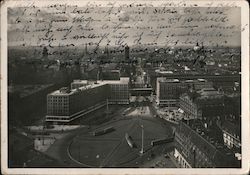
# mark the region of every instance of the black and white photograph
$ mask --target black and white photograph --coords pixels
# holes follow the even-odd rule
[[[247,174],[249,170],[249,36],[249,6],[247,1],[176,1],[98,0],[91,1],[45,0],[33,0],[19,1],[3,1],[1,8],[1,161],[3,174],[40,174],[101,173],[119,174],[123,173],[178,174],[222,174]]]

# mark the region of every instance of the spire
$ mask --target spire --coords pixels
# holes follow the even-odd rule
[[[108,49],[109,44],[107,44],[105,48],[105,49],[104,53],[105,52],[107,56],[107,59],[109,59],[109,47]]]
[[[88,54],[87,42],[85,45],[85,55],[89,55]]]

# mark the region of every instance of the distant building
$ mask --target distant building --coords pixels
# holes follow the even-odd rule
[[[204,128],[200,123],[202,122],[198,120],[191,120],[185,121],[180,122],[176,129],[175,134],[175,144],[174,157],[179,166],[185,168],[199,168],[232,167],[240,167],[240,162],[235,158],[233,153],[218,140],[217,141],[216,135],[210,133],[208,129]]]
[[[130,49],[129,46],[126,46],[124,52],[125,50],[125,59],[127,62],[130,58],[130,54],[129,56]]]
[[[179,99],[180,95],[186,92],[191,88],[195,90],[199,90],[203,88],[210,88],[212,87],[212,83],[204,79],[191,80],[187,80],[181,81],[178,79],[168,79],[164,77],[159,77],[157,78],[156,91],[156,101],[159,106],[163,106],[172,107],[178,106],[179,103]]]
[[[63,122],[65,123],[70,122],[80,117],[81,117],[90,112],[100,108],[107,104],[107,100],[109,104],[129,104],[129,87],[128,89],[129,78],[125,77],[120,78],[122,79],[116,81],[112,80],[108,81],[102,81],[100,80],[95,82],[88,82],[85,80],[76,80],[71,83],[71,89],[66,88],[62,88],[47,95],[47,111],[46,122]]]
[[[120,70],[103,70],[102,73],[103,80],[119,80],[120,78]]]
[[[198,91],[192,91],[185,93],[180,96],[180,107],[184,112],[185,118],[194,119],[206,119],[210,117],[211,116],[219,116],[223,114],[224,110],[224,95],[212,88],[203,88],[202,90]]]

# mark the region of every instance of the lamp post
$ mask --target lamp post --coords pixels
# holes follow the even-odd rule
[[[196,151],[194,146],[193,149],[193,156],[194,162],[193,160],[194,166],[195,169],[196,165]]]
[[[140,152],[140,154],[143,154],[144,152],[144,129],[143,125],[141,125],[142,131],[142,144]]]

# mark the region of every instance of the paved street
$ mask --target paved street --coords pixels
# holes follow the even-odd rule
[[[163,154],[172,148],[172,144],[166,144],[152,147],[151,142],[152,140],[170,137],[172,136],[172,132],[171,127],[164,124],[155,118],[152,117],[150,108],[147,106],[130,109],[127,116],[116,117],[116,119],[102,125],[98,126],[98,130],[113,126],[114,131],[100,136],[93,136],[92,132],[96,129],[88,130],[88,128],[84,128],[64,134],[64,135],[61,139],[56,141],[46,152],[49,155],[63,162],[68,166],[72,167],[140,167],[144,164]],[[144,144],[143,144],[145,152],[142,157],[139,153],[142,145],[141,138],[141,124],[144,128]],[[136,146],[135,148],[130,148],[125,138],[126,132],[131,137]]]

